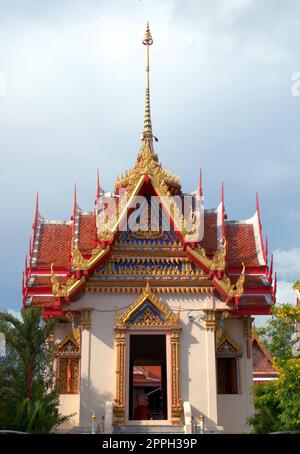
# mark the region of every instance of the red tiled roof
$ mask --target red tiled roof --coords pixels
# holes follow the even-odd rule
[[[51,276],[38,276],[34,277],[33,287],[39,288],[46,287],[52,287],[51,278]],[[66,276],[62,276],[58,275],[56,276],[60,284],[61,285],[66,284],[67,278]]]
[[[239,300],[239,305],[240,305],[249,306],[247,305],[253,306],[251,305],[260,306],[265,306],[266,304],[266,297],[263,295],[243,295]]]
[[[266,285],[263,281],[261,277],[257,275],[247,275],[246,273],[245,277],[244,288],[259,287],[268,288],[269,286],[269,284]],[[230,275],[230,279],[233,284],[236,284],[237,280],[239,279],[240,275]]]
[[[234,223],[226,222],[225,234],[227,241],[227,261],[230,266],[240,266],[243,261],[246,266],[259,266],[256,247],[253,224]]]
[[[275,371],[272,366],[272,357],[265,347],[262,348],[262,347],[255,338],[254,338],[252,342],[252,352],[253,372],[275,372]]]
[[[272,366],[273,360],[272,356],[258,336],[254,335],[252,342],[252,357],[253,379],[253,383],[256,387],[260,384],[268,383],[270,381],[267,379],[274,379],[278,378],[279,374]]]
[[[96,233],[96,220],[94,214],[81,214],[79,218],[79,224],[78,245],[79,249],[83,254],[87,253],[91,253],[95,247]]]
[[[217,213],[215,212],[212,213],[208,212],[204,212],[204,237],[202,241],[200,243],[201,247],[203,247],[208,255],[214,254],[217,248]]]
[[[60,304],[55,297],[47,296],[33,296],[31,302],[32,305],[41,306],[46,306],[44,307],[51,306],[59,306]]]
[[[41,227],[41,232],[39,240],[38,257],[36,267],[49,268],[53,262],[54,267],[60,267],[67,268],[69,257],[72,232],[71,225],[61,224],[51,224],[43,223]]]
[[[34,274],[34,268],[41,268],[50,270],[51,263],[54,263],[54,270],[59,268],[68,271],[73,231],[73,223],[54,223],[42,221],[41,228],[38,239],[38,248],[37,259],[32,268]],[[243,261],[247,267],[260,266],[257,254],[255,238],[255,232],[253,224],[240,222],[226,221],[225,234],[227,241],[227,267],[240,267]],[[84,254],[90,254],[96,245],[95,241],[97,237],[95,213],[84,214],[79,210],[78,241],[79,250]],[[205,250],[208,256],[212,256],[216,252],[218,241],[218,213],[214,211],[204,211],[204,237],[200,244]],[[271,296],[255,295],[248,295],[240,297],[239,304],[246,306],[266,306],[270,300]],[[269,283],[265,285],[260,275],[246,275],[244,288],[265,288],[267,295],[270,287]],[[43,288],[47,289],[51,288],[51,276],[35,276],[32,286],[32,280],[29,281],[32,289],[38,289],[37,294],[41,294]],[[58,303],[55,298],[40,295],[32,297],[32,304],[48,306]],[[66,276],[56,275],[61,286],[66,283]],[[230,274],[231,282],[235,284],[240,275]]]

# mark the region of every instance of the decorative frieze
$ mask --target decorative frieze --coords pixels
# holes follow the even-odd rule
[[[206,332],[207,331],[215,331],[216,327],[216,315],[214,310],[204,310],[205,314],[205,320],[204,318]]]
[[[252,353],[252,326],[253,318],[250,316],[245,316],[247,317],[242,317],[241,320],[243,329],[243,333],[244,337],[246,340],[246,344],[247,358],[250,359],[251,359]]]
[[[88,283],[84,290],[89,293],[114,293],[118,294],[129,293],[138,293],[144,291],[142,286],[143,282],[142,280],[140,286],[134,285],[130,282],[131,283],[123,283],[124,286],[120,286],[122,283],[112,283],[109,287],[107,281],[105,285],[94,285],[94,283]],[[158,286],[153,287],[153,291],[165,294],[184,294],[188,293],[197,294],[210,294],[214,291],[214,287],[196,286],[181,286],[179,287],[174,284],[174,286]]]

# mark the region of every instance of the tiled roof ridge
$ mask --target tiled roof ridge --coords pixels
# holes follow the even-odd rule
[[[254,215],[253,215],[249,218],[241,220],[234,220],[226,219],[225,222],[227,224],[235,224],[240,225],[238,224],[245,225],[253,224],[255,219],[257,216],[257,212],[255,212]]]

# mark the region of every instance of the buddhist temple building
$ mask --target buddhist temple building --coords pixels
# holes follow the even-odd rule
[[[99,421],[105,414],[107,402],[111,402],[113,410],[112,429],[141,426],[146,432],[152,426],[177,428],[179,433],[185,423],[184,403],[188,402],[195,420],[205,417],[205,427],[216,432],[250,432],[245,419],[253,413],[251,397],[252,375],[252,317],[269,313],[276,296],[276,275],[273,280],[272,259],[269,266],[267,241],[263,240],[258,196],[254,213],[248,220],[230,221],[225,210],[224,189],[222,185],[219,207],[212,209],[203,208],[202,174],[195,181],[196,191],[191,194],[185,193],[178,178],[165,169],[159,161],[154,147],[158,139],[153,135],[150,105],[150,74],[149,51],[153,42],[148,24],[143,42],[146,52],[146,93],[144,123],[140,147],[134,167],[116,179],[113,191],[103,192],[97,175],[95,207],[90,211],[85,211],[78,206],[75,187],[72,216],[66,221],[50,221],[41,216],[37,197],[31,240],[23,277],[23,307],[43,307],[43,318],[56,318],[59,324],[50,340],[56,347],[55,376],[60,389],[60,411],[64,414],[77,413],[68,423],[69,427],[87,427],[94,413]],[[185,220],[184,200],[190,201],[188,215],[193,227]]]
[[[256,386],[267,383],[271,380],[277,379],[279,377],[279,373],[273,366],[273,357],[257,334],[254,331],[252,339],[252,347],[253,369],[253,386]]]

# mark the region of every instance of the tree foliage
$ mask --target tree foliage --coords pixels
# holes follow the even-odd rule
[[[18,430],[33,433],[49,433],[58,425],[70,417],[59,415],[59,393],[57,388],[53,386],[53,366],[54,351],[46,341],[56,325],[54,321],[43,322],[40,309],[32,308],[22,312],[21,320],[6,312],[0,313],[0,329],[5,335],[7,352],[6,357],[0,359],[0,429]]]
[[[284,359],[292,357],[292,348],[296,341],[295,332],[296,326],[296,322],[300,317],[300,308],[288,304],[284,304],[277,307],[275,306],[272,310],[272,318],[267,322],[266,327],[256,328],[257,333],[267,348],[274,357]]]
[[[284,360],[276,361],[274,365],[280,374],[279,379],[259,386],[254,390],[255,398],[254,396],[255,415],[249,418],[248,422],[253,428],[253,432],[259,434],[282,431],[300,431],[300,360],[295,358]]]
[[[254,388],[254,400],[255,414],[248,419],[248,423],[253,426],[253,432],[260,434],[281,431],[300,431],[300,359],[292,357],[292,347],[295,341],[294,335],[296,326],[296,322],[300,320],[300,308],[285,304],[273,310],[272,317],[265,328],[257,330],[258,333],[267,347],[274,356],[274,361],[273,366],[279,373],[279,379],[267,383]]]

